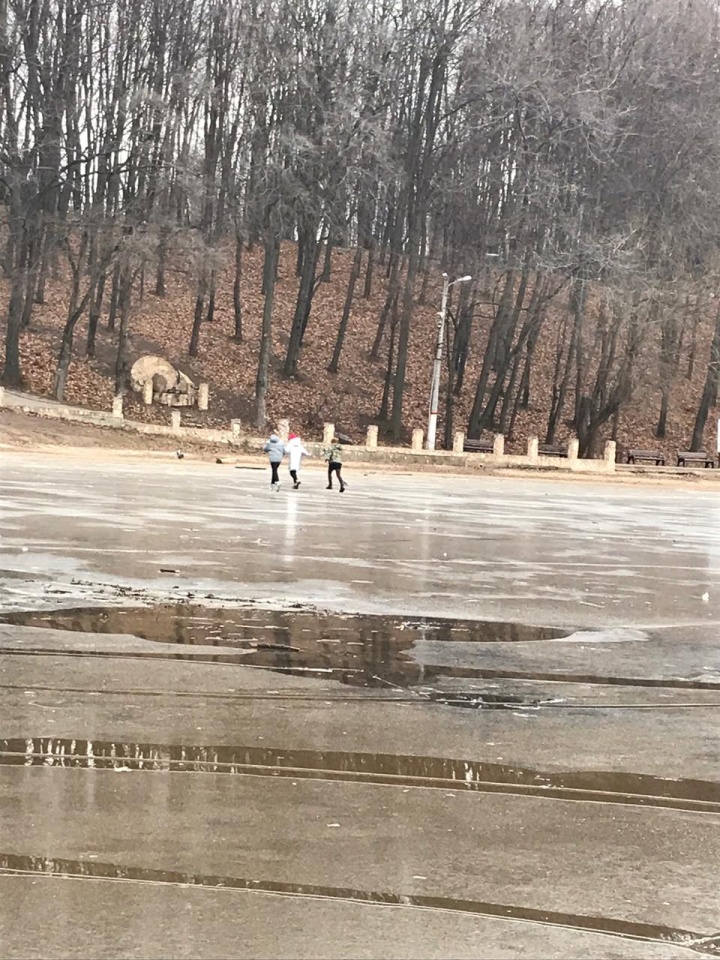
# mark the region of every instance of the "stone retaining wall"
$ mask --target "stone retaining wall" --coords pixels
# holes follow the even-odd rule
[[[560,458],[537,455],[538,439],[530,437],[527,455],[505,454],[503,436],[495,436],[492,453],[463,453],[464,435],[456,434],[452,451],[423,449],[423,430],[414,429],[411,447],[377,447],[377,425],[368,427],[366,445],[343,446],[343,458],[348,462],[406,465],[410,467],[433,465],[480,470],[495,470],[507,468],[563,472],[615,473],[615,443],[607,442],[604,458],[595,460],[579,459],[577,440],[568,443],[568,458]],[[111,412],[91,410],[59,404],[45,405],[33,398],[33,404],[23,405],[22,400],[8,394],[0,386],[0,407],[8,406],[23,412],[46,418],[87,423],[149,435],[175,437],[180,445],[184,438],[215,444],[225,444],[231,449],[260,453],[266,439],[243,434],[240,421],[233,421],[229,430],[183,426],[181,410],[172,411],[170,425],[149,424],[124,419],[121,398],[116,398]],[[324,424],[323,442],[304,442],[313,457],[321,457],[323,444],[329,443],[334,433],[334,423]],[[281,420],[277,429],[287,436],[288,421]]]

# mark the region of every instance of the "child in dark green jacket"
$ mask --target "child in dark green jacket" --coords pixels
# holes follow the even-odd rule
[[[340,486],[340,493],[344,492],[346,485],[343,480],[341,473],[342,465],[342,451],[341,446],[337,437],[333,437],[330,446],[323,449],[323,454],[324,458],[328,464],[328,482],[327,489],[333,489],[333,474],[336,473]]]

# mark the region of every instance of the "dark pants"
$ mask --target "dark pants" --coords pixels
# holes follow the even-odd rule
[[[279,472],[278,474],[279,467],[278,463],[271,462],[270,465],[272,473],[271,483],[275,483],[279,482]]]
[[[298,483],[298,480],[297,471],[293,469],[289,470],[290,475],[294,482],[294,483]]]
[[[341,489],[345,486],[341,474],[342,464],[331,460],[328,464],[328,486],[332,487],[333,474],[336,473]]]

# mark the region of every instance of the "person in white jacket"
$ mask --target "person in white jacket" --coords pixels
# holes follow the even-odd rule
[[[299,436],[291,432],[286,445],[286,450],[289,456],[289,472],[293,481],[293,489],[298,489],[300,485],[300,481],[298,478],[298,473],[300,469],[303,456],[308,457],[310,456],[309,452],[305,449]]]

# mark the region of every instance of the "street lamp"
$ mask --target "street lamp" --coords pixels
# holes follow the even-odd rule
[[[443,273],[443,285],[441,309],[438,315],[438,333],[431,385],[427,434],[426,449],[435,450],[441,371],[442,357],[449,288],[457,284],[468,282],[473,278],[469,275],[459,278],[451,283],[447,273]]]

